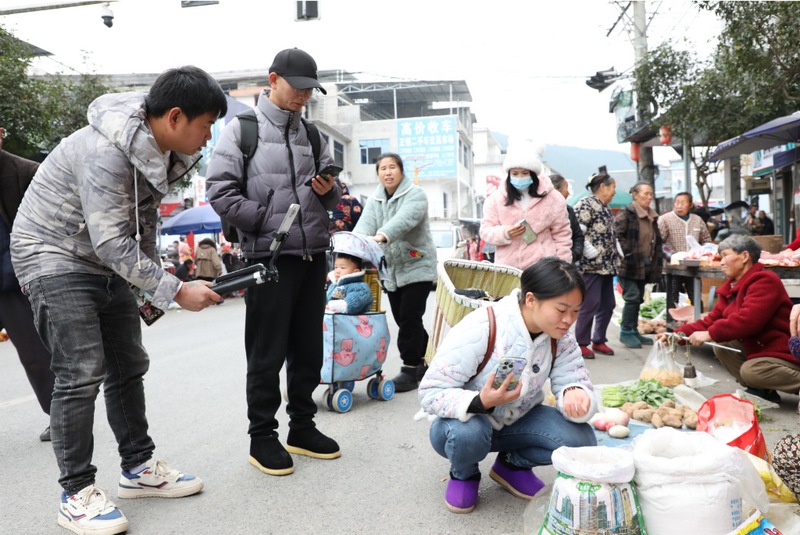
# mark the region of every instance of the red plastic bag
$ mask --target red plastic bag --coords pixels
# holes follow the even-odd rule
[[[697,431],[705,431],[730,446],[739,448],[766,461],[771,463],[764,436],[758,423],[754,406],[750,401],[741,399],[731,394],[721,394],[712,397],[703,403],[698,411]]]

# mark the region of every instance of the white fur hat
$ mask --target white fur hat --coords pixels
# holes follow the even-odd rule
[[[517,140],[509,142],[505,158],[503,164],[503,169],[506,174],[513,168],[521,168],[530,170],[537,175],[541,173],[542,169],[542,163],[540,158],[543,153],[543,148],[532,141],[527,139],[523,140]]]

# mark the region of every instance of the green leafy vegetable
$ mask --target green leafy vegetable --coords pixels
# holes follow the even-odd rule
[[[601,398],[603,405],[607,407],[618,407],[622,405],[626,402],[631,402],[644,401],[651,405],[658,407],[665,401],[669,399],[674,399],[674,395],[671,389],[663,385],[654,379],[644,380],[639,379],[628,386],[615,385],[603,388]]]
[[[640,306],[639,315],[644,318],[653,319],[657,317],[666,307],[666,298],[662,297],[658,297]]]

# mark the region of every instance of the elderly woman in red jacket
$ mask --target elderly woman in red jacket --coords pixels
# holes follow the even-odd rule
[[[759,263],[761,248],[750,236],[732,235],[719,244],[722,270],[729,280],[717,290],[718,301],[708,315],[701,319],[678,328],[674,332],[686,335],[690,344],[697,346],[712,340],[731,349],[713,348],[716,356],[748,393],[776,402],[781,401],[777,391],[797,394],[800,389],[800,361],[791,354],[788,346],[790,334],[789,321],[792,303],[779,277]]]

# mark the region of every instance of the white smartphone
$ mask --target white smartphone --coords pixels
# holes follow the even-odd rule
[[[524,218],[518,223],[525,228],[524,234],[523,232],[522,237],[526,244],[530,244],[534,242],[538,237],[536,233],[527,222]]]

